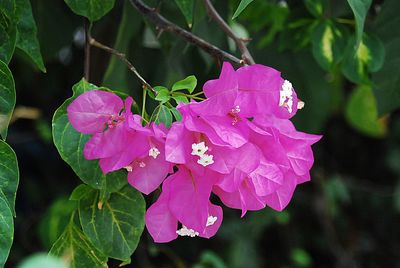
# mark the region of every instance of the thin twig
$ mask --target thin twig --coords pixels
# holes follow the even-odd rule
[[[144,90],[145,89],[151,90],[153,93],[157,94],[157,92],[151,86],[139,73],[132,63],[127,59],[125,54],[113,48],[107,46],[99,42],[93,38],[89,35],[88,37],[89,39],[89,43],[90,45],[101,49],[116,56],[123,62],[128,66],[129,70],[133,72],[138,78],[141,82],[143,86]]]
[[[85,55],[84,64],[84,74],[85,80],[89,82],[90,76],[90,47],[89,38],[90,34],[89,33],[90,29],[90,24],[88,20],[89,19],[84,18],[84,23],[85,41],[85,47],[84,51]]]
[[[204,0],[204,3],[207,10],[208,16],[215,21],[226,34],[234,41],[241,52],[242,54],[241,56],[244,63],[249,64],[255,64],[255,62],[248,49],[247,50],[246,41],[248,40],[245,40],[237,36],[230,27],[224,20],[220,15],[216,9],[214,7],[210,0]]]
[[[218,59],[223,60],[228,60],[237,65],[242,65],[243,61],[239,59],[231,54],[211,44],[190,32],[185,30],[182,28],[171,22],[158,13],[156,9],[150,7],[145,4],[140,0],[129,0],[133,7],[137,9],[141,14],[148,17],[150,21],[152,21],[160,32],[169,32],[174,34],[180,37],[190,43],[200,48],[204,51]]]

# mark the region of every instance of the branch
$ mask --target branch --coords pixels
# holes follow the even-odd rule
[[[156,11],[156,9],[150,7],[145,4],[140,0],[129,0],[133,7],[139,11],[142,15],[146,16],[156,25],[157,29],[161,32],[169,32],[174,34],[180,37],[190,43],[200,48],[209,54],[213,56],[218,59],[231,61],[237,65],[242,65],[244,62],[231,54],[228,53],[211,44],[197,36],[188,31],[187,31],[166,19]]]
[[[210,0],[204,0],[204,3],[207,10],[208,16],[216,22],[220,27],[229,37],[233,39],[242,54],[242,60],[247,64],[255,64],[255,62],[247,48],[245,41],[245,40],[237,36],[230,27],[219,14],[215,8],[214,7]]]
[[[88,36],[89,44],[92,46],[99,48],[107,52],[116,56],[123,62],[128,66],[129,70],[133,72],[138,78],[141,82],[143,86],[144,90],[145,89],[151,90],[153,93],[157,94],[157,93],[146,80],[142,77],[134,66],[126,57],[126,55],[113,48],[107,46],[99,42],[93,38],[89,35]]]

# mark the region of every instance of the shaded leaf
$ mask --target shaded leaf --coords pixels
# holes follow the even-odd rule
[[[330,21],[325,21],[317,26],[314,30],[312,34],[312,51],[315,58],[322,68],[326,70],[330,69],[342,59],[342,54],[346,44],[345,43],[344,33]]]
[[[386,123],[383,119],[378,121],[378,116],[375,97],[374,97],[371,86],[360,86],[354,90],[349,98],[346,108],[346,118],[350,124],[352,126],[359,131],[367,135],[374,137],[381,137],[385,135],[387,130]]]
[[[377,37],[364,34],[363,38],[358,47],[355,50],[355,42],[356,42],[354,38],[349,39],[346,49],[344,53],[344,57],[342,67],[343,74],[351,81],[355,83],[369,83],[369,73],[378,71],[382,66],[384,61],[385,55],[385,50],[381,41]]]
[[[152,121],[158,124],[162,123],[168,128],[171,126],[172,122],[172,116],[170,110],[165,106],[161,104],[157,106],[153,112],[152,117],[151,115],[150,121]]]
[[[85,267],[98,268],[102,268],[107,267],[106,263],[108,258],[95,247],[93,245],[88,239],[84,233],[71,221],[68,225],[63,233],[55,243],[51,249],[48,255],[59,257],[65,260],[68,264],[70,268],[78,268]]]
[[[15,211],[15,203],[16,193],[19,181],[19,172],[17,160],[15,153],[12,149],[8,144],[1,140],[0,141],[0,189],[6,198],[9,206],[11,210],[14,217],[16,216]]]
[[[119,171],[109,173],[105,175],[101,172],[97,160],[86,160],[83,155],[83,150],[85,143],[89,140],[90,135],[81,134],[74,129],[68,120],[66,108],[77,96],[89,90],[98,89],[95,85],[88,83],[83,79],[73,87],[73,96],[65,101],[56,111],[53,117],[52,126],[54,143],[63,160],[69,164],[82,181],[96,189],[102,189],[102,195],[106,199],[109,193],[120,190],[126,183],[126,173]]]
[[[383,42],[386,54],[385,60],[382,68],[377,73],[373,74],[374,92],[377,99],[379,115],[381,115],[400,107],[400,58],[400,18],[397,14],[400,9],[400,1],[394,0],[386,0],[383,4],[377,18],[376,25],[376,30],[377,34],[382,41]]]
[[[98,20],[105,15],[114,7],[115,1],[116,0],[64,0],[65,2],[73,12],[79,15],[83,16],[87,18],[92,22]]]
[[[25,52],[32,60],[35,64],[42,72],[46,72],[46,68],[45,68],[40,50],[40,46],[37,37],[37,29],[35,21],[32,12],[31,5],[29,0],[16,0],[17,8],[16,10],[18,19],[17,28],[17,37],[16,46]]]
[[[347,0],[347,1],[351,8],[353,12],[355,18],[356,28],[356,35],[355,48],[357,48],[360,44],[362,39],[364,26],[365,19],[372,2],[372,0]]]
[[[176,120],[176,121],[180,121],[182,120],[182,116],[178,110],[174,107],[173,107],[171,108],[170,109],[171,113],[172,113]]]
[[[0,191],[0,267],[4,267],[6,261],[8,257],[13,240],[14,230],[13,218],[12,211],[9,206],[7,199],[1,189]]]
[[[69,200],[78,201],[82,199],[85,195],[91,192],[92,188],[89,186],[85,184],[81,184],[75,188],[71,194],[69,198]]]
[[[7,135],[8,127],[12,114],[15,105],[16,99],[15,87],[13,77],[11,72],[6,64],[0,60],[0,134],[3,139],[6,139]]]
[[[252,2],[254,1],[252,0],[241,0],[241,1],[232,18],[232,20],[239,16],[248,5]]]
[[[326,7],[326,1],[324,0],[303,0],[304,3],[308,11],[314,16],[318,18],[322,16],[324,11]]]
[[[136,248],[144,228],[144,224],[145,202],[143,197],[140,193],[130,186],[126,186],[121,191],[111,194],[109,200],[104,203],[102,209],[98,209],[99,195],[98,191],[94,191],[90,194],[81,199],[79,207],[79,213],[81,222],[84,232],[96,247],[110,257],[124,261],[128,261]]]
[[[16,42],[17,32],[17,23],[16,25],[17,19],[15,9],[16,8],[15,4],[15,0],[2,0],[0,3],[0,61],[4,61],[7,65],[9,63],[14,52]]]
[[[193,27],[192,26],[193,20],[194,0],[175,0],[176,3],[180,9],[184,16],[187,22],[189,28]]]

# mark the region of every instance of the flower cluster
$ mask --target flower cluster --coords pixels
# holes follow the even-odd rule
[[[267,66],[257,65],[246,66],[236,70],[228,63],[224,63],[219,79],[207,81],[203,87],[206,100],[200,102],[180,103],[177,108],[182,115],[182,120],[173,124],[170,129],[151,123],[145,126],[141,124],[141,117],[131,113],[132,98],[128,97],[124,102],[117,96],[112,93],[98,90],[88,91],[77,98],[68,106],[68,116],[71,123],[77,131],[93,135],[84,148],[85,159],[100,159],[99,164],[104,173],[124,168],[127,170],[129,183],[144,194],[148,194],[162,185],[162,191],[157,201],[148,208],[145,218],[148,231],[156,242],[168,242],[180,236],[198,236],[208,238],[216,233],[222,222],[222,208],[210,202],[211,193],[216,194],[226,206],[241,210],[243,217],[250,210],[258,210],[268,206],[279,211],[283,210],[288,204],[297,185],[310,180],[310,169],[313,163],[312,145],[322,137],[297,131],[289,119],[304,105],[297,97],[295,90],[290,82],[282,78],[280,72]]]

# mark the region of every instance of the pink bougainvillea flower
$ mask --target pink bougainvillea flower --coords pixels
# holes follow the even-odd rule
[[[234,114],[239,118],[247,118],[254,117],[261,114],[270,114],[280,118],[291,118],[297,111],[298,101],[296,93],[291,83],[281,77],[280,72],[270,67],[258,64],[251,65],[242,67],[235,71],[229,62],[224,62],[219,79],[211,80],[205,83],[203,90],[208,99],[201,105],[208,106],[205,110],[209,113],[214,113],[224,109]],[[237,97],[232,101],[227,99],[226,94]],[[208,105],[207,102],[214,103],[222,103],[222,106]],[[212,99],[221,99],[217,101]]]
[[[216,233],[222,222],[222,209],[218,206],[211,204],[209,200],[212,186],[218,177],[207,174],[211,171],[203,170],[204,174],[196,174],[185,167],[181,165],[176,173],[167,178],[163,183],[162,192],[158,200],[147,210],[145,218],[146,226],[155,242],[168,242],[177,238],[178,235],[191,237],[198,236],[208,238],[212,237]],[[178,230],[178,221],[183,225]]]

